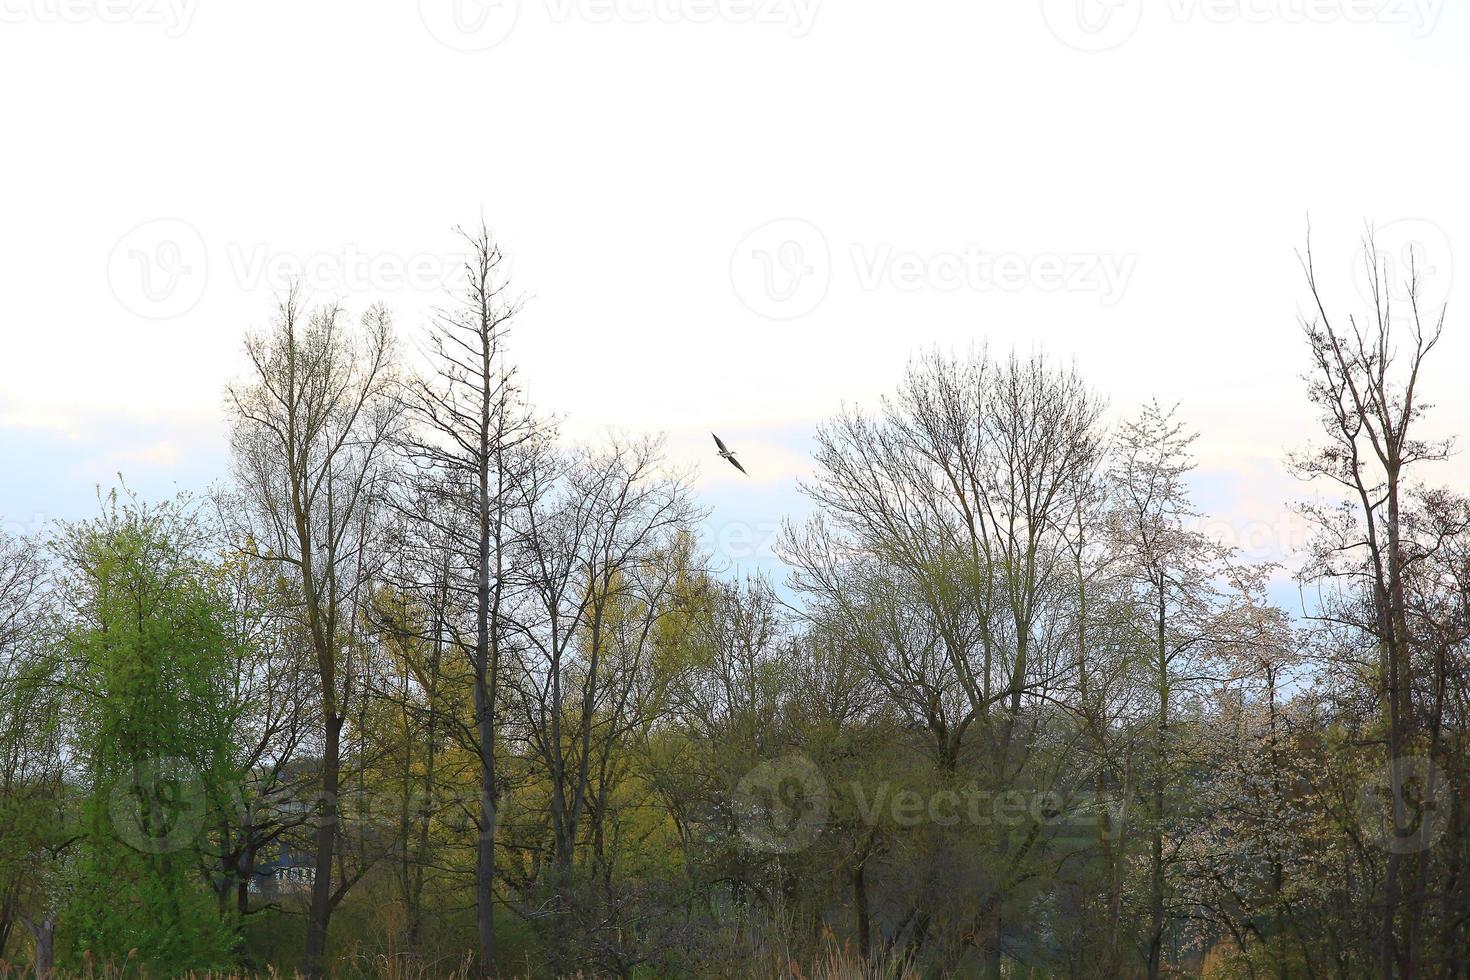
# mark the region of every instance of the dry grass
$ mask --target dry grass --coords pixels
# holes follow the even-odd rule
[[[769,956],[742,964],[741,973],[721,973],[721,978],[759,980],[788,977],[794,980],[918,980],[919,974],[899,959],[865,963],[848,944],[839,945],[830,935],[824,940],[823,949],[805,964],[785,951],[771,950]],[[409,954],[380,954],[352,953],[338,961],[332,975],[339,977],[390,980],[470,980],[474,975],[472,955],[468,955],[448,972]],[[120,964],[93,962],[89,956],[79,970],[53,970],[49,980],[139,980],[152,976],[132,961],[131,956]],[[189,973],[188,980],[301,980],[301,973],[283,974],[272,966],[261,972]],[[0,980],[29,980],[34,976],[32,965],[0,961]],[[592,980],[591,975],[579,973],[566,980]]]
[[[839,947],[830,937],[826,944],[826,948],[808,972],[803,972],[797,963],[791,963],[791,976],[812,980],[919,980],[919,974],[897,957],[875,962],[865,962],[847,945]]]

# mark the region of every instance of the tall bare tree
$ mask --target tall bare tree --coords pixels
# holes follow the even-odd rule
[[[1416,684],[1408,584],[1413,566],[1440,543],[1415,541],[1406,518],[1412,502],[1412,476],[1419,464],[1448,458],[1451,442],[1425,438],[1419,433],[1427,406],[1419,389],[1423,367],[1442,336],[1446,310],[1421,310],[1420,256],[1411,256],[1406,283],[1407,309],[1395,304],[1388,260],[1380,256],[1370,232],[1365,238],[1363,277],[1372,301],[1366,315],[1349,314],[1345,326],[1330,313],[1313,264],[1310,239],[1301,260],[1312,302],[1301,323],[1313,357],[1308,392],[1318,412],[1325,443],[1293,455],[1291,463],[1302,478],[1334,482],[1348,495],[1347,508],[1311,507],[1306,510],[1319,530],[1304,577],[1343,590],[1346,601],[1329,601],[1320,615],[1358,627],[1377,645],[1377,691],[1382,709],[1384,750],[1390,783],[1397,797],[1409,778],[1404,761],[1424,732],[1424,713],[1415,696]],[[1381,886],[1379,969],[1384,978],[1418,975],[1423,889],[1404,880],[1406,863],[1412,876],[1422,877],[1427,863],[1422,853],[1394,847],[1386,859]],[[1406,807],[1395,807],[1394,837],[1401,839],[1414,833]]]
[[[375,510],[382,494],[387,455],[400,418],[392,321],[384,307],[371,307],[355,331],[338,305],[307,311],[295,288],[281,300],[270,328],[247,336],[246,351],[252,368],[248,378],[227,388],[227,403],[233,417],[232,446],[236,480],[249,506],[250,532],[258,556],[282,565],[298,590],[298,612],[315,660],[320,704],[321,774],[315,846],[315,874],[307,926],[305,969],[312,977],[324,974],[327,933],[332,912],[354,879],[345,874],[334,883],[334,853],[339,832],[338,799],[343,728],[356,686],[351,637],[372,571]]]
[[[403,441],[404,452],[425,478],[417,484],[437,491],[470,539],[465,541],[452,534],[443,536],[460,606],[472,611],[467,648],[473,671],[476,744],[472,747],[480,759],[481,795],[475,881],[480,975],[495,975],[495,847],[498,799],[496,752],[503,609],[506,598],[505,565],[511,485],[517,481],[517,450],[536,432],[505,355],[505,338],[518,306],[508,292],[501,251],[483,225],[476,233],[461,232],[469,245],[464,292],[455,306],[438,314],[428,336],[428,371],[405,386],[405,403],[410,424]]]

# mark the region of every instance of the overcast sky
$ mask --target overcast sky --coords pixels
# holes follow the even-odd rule
[[[516,285],[528,298],[513,344],[534,402],[562,414],[571,432],[666,430],[674,460],[698,468],[713,535],[729,558],[747,561],[800,501],[794,492],[817,420],[893,387],[909,353],[927,345],[1038,349],[1076,363],[1119,413],[1152,396],[1178,403],[1200,435],[1200,503],[1262,556],[1276,546],[1283,507],[1297,492],[1280,459],[1311,432],[1297,315],[1306,297],[1296,256],[1311,218],[1315,251],[1335,309],[1345,314],[1364,302],[1350,278],[1365,220],[1378,225],[1390,256],[1417,242],[1431,269],[1429,297],[1451,299],[1449,335],[1429,380],[1440,429],[1470,429],[1465,281],[1470,279],[1470,5],[1439,0],[1031,0],[880,3],[875,0],[409,0],[202,2],[195,0],[0,0],[0,324],[0,513],[13,529],[91,513],[95,485],[118,472],[151,495],[204,486],[228,473],[220,391],[240,370],[241,331],[267,320],[274,294],[295,274],[322,300],[388,303],[405,334],[419,329],[458,263],[453,225],[485,219],[512,258]],[[711,455],[710,429],[740,450],[748,481]],[[1462,458],[1442,471],[1462,483],[1470,470]]]

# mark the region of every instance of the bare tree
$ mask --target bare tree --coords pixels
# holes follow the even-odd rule
[[[270,329],[247,337],[246,350],[252,369],[248,380],[229,386],[226,400],[233,417],[232,446],[236,479],[249,507],[250,531],[258,556],[282,565],[299,591],[298,610],[316,665],[320,711],[322,765],[315,847],[315,874],[307,930],[305,969],[315,977],[325,972],[324,952],[331,913],[355,878],[345,875],[333,885],[334,852],[339,831],[338,806],[342,735],[348,707],[357,692],[352,649],[358,611],[372,573],[375,510],[382,492],[386,456],[399,419],[391,319],[383,307],[372,307],[354,332],[340,307],[330,306],[307,312],[294,288],[280,303]]]
[[[891,600],[922,610],[922,622],[907,622],[900,611],[876,638],[892,651],[873,661],[883,673],[925,678],[916,719],[930,730],[948,769],[957,766],[966,730],[975,728],[990,784],[1005,788],[1023,772],[1042,712],[1077,663],[1060,642],[1072,614],[1065,598],[1071,560],[1064,529],[1087,486],[1101,451],[1098,421],[1103,405],[1074,371],[1056,369],[1039,356],[994,361],[982,352],[956,359],[934,352],[913,362],[896,396],[885,400],[876,419],[851,409],[818,430],[817,477],[801,486],[820,508],[822,518],[803,534],[788,530],[783,553],[799,572],[797,584],[837,612],[852,601],[839,586],[865,565],[882,567]],[[1014,841],[1003,827],[997,845],[1000,870],[973,924],[989,976],[1000,976],[1004,943],[1004,903],[1025,872],[1038,838],[1034,828]],[[950,704],[944,689],[953,682],[963,694],[962,711]]]
[[[662,600],[674,582],[674,542],[694,518],[684,480],[663,471],[660,442],[645,440],[627,444],[615,441],[606,449],[540,454],[523,489],[525,533],[520,568],[526,583],[525,603],[515,625],[521,646],[514,693],[533,752],[544,763],[549,782],[554,871],[559,895],[564,900],[587,813],[598,814],[598,775],[612,746],[643,720],[630,701],[641,661],[650,647],[653,626],[667,606]]]
[[[455,308],[439,313],[428,336],[429,371],[405,386],[405,402],[411,426],[402,443],[408,459],[431,479],[422,485],[437,489],[449,506],[463,512],[462,528],[470,535],[467,543],[448,535],[449,565],[473,617],[468,650],[473,672],[476,745],[481,771],[481,800],[475,883],[481,976],[492,977],[496,972],[494,923],[495,853],[498,796],[496,749],[503,609],[506,597],[505,563],[511,486],[516,480],[516,450],[536,431],[506,360],[504,345],[509,325],[519,306],[507,293],[501,252],[483,225],[476,233],[461,232],[470,246],[465,293]]]
[[[1319,531],[1303,577],[1339,591],[1345,601],[1328,600],[1319,615],[1361,629],[1377,646],[1377,688],[1383,719],[1383,744],[1391,785],[1397,795],[1405,783],[1404,760],[1424,731],[1424,708],[1416,702],[1413,646],[1407,585],[1413,566],[1424,560],[1427,546],[1409,535],[1406,517],[1411,501],[1411,474],[1419,464],[1448,458],[1452,443],[1418,435],[1427,406],[1419,389],[1424,364],[1441,339],[1446,311],[1422,311],[1418,256],[1411,257],[1407,283],[1407,310],[1394,305],[1387,259],[1381,260],[1370,232],[1365,238],[1363,275],[1373,302],[1366,316],[1349,315],[1344,328],[1330,314],[1313,265],[1310,238],[1301,260],[1312,301],[1301,323],[1313,357],[1308,392],[1319,412],[1324,444],[1292,455],[1294,470],[1305,479],[1331,481],[1347,493],[1347,508],[1307,507]],[[1415,881],[1404,887],[1405,863],[1417,879],[1427,873],[1425,856],[1395,847],[1388,856],[1381,885],[1378,964],[1383,978],[1418,975],[1423,890]],[[1412,835],[1407,813],[1396,810],[1395,836]],[[1369,616],[1357,616],[1357,608],[1367,608]]]

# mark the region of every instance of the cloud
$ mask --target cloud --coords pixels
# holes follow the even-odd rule
[[[119,472],[130,487],[150,498],[169,497],[181,491],[202,491],[228,474],[228,457],[225,433],[217,420],[181,414],[46,410],[24,411],[0,402],[0,488],[0,519],[34,533],[49,521],[83,518],[96,512],[98,488],[115,486]]]

